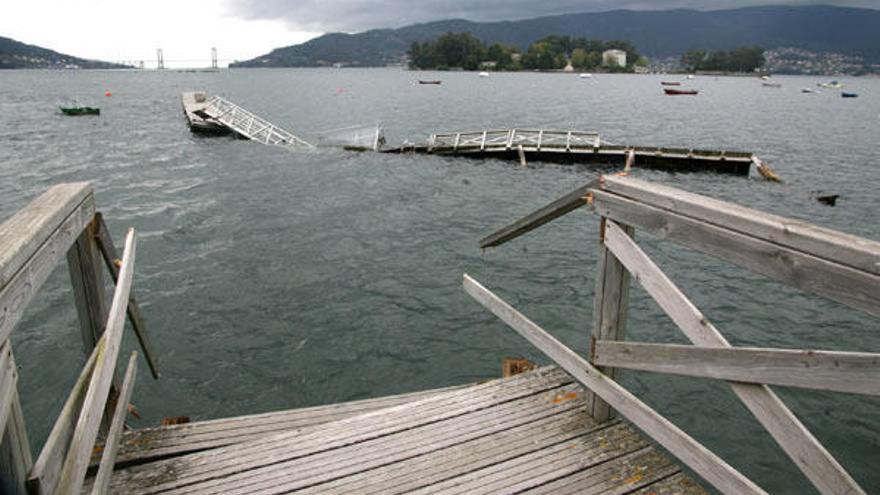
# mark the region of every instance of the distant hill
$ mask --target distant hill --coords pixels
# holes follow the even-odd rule
[[[817,52],[829,51],[859,56],[869,61],[880,61],[880,10],[824,6],[771,6],[712,11],[683,10],[649,11],[616,10],[607,12],[558,15],[525,20],[480,23],[457,19],[411,25],[396,29],[377,29],[355,34],[329,33],[301,44],[276,49],[265,55],[246,61],[234,63],[230,67],[302,67],[325,66],[338,63],[350,66],[378,66],[401,61],[413,41],[428,41],[448,32],[469,32],[487,43],[500,42],[525,47],[542,37],[553,34],[608,40],[630,40],[640,52],[650,57],[676,57],[691,48],[728,49],[744,45],[759,45],[765,48],[791,47]]]
[[[92,69],[123,68],[127,66],[105,62],[83,59],[60,53],[44,48],[19,42],[10,38],[0,37],[0,69],[47,68],[70,68],[75,67],[79,68]]]

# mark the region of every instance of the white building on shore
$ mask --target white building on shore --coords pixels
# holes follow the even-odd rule
[[[613,66],[626,67],[626,52],[622,50],[616,49],[611,49],[603,52],[602,57],[602,61],[603,65],[608,66]]]

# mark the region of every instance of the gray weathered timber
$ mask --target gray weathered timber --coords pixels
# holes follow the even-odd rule
[[[114,468],[117,450],[124,425],[130,399],[133,391],[137,368],[137,352],[132,352],[126,371],[120,391],[113,417],[104,446],[100,464],[92,486],[91,495],[104,495],[107,491],[112,473]]]
[[[0,344],[0,439],[2,439],[5,432],[8,420],[11,412],[13,400],[17,387],[18,373],[13,361],[11,350],[11,343],[7,341]]]
[[[158,357],[154,351],[148,331],[135,298],[134,289],[132,289],[127,308],[127,314],[154,379],[159,379]],[[101,213],[97,212],[95,216],[96,232],[95,232],[97,244],[113,281],[117,284],[119,273],[119,268],[117,264],[120,260],[112,238]]]
[[[13,277],[64,222],[64,221],[87,197],[93,195],[90,183],[81,182],[53,186],[0,225],[0,287],[6,286]]]
[[[803,221],[774,215],[735,204],[669,187],[629,177],[610,176],[606,176],[601,189],[642,203],[755,237],[840,264],[875,274],[880,276],[880,242],[825,228]]]
[[[323,452],[317,452],[308,456],[228,475],[221,479],[209,480],[194,486],[168,492],[168,494],[193,492],[232,495],[272,495],[284,493],[380,467],[392,462],[399,462],[488,435],[493,435],[527,423],[581,406],[583,402],[572,400],[555,404],[544,393],[468,413],[464,415],[426,424],[372,439],[364,443],[351,444]],[[575,394],[578,387],[574,384],[549,391],[553,395]],[[319,428],[332,433],[335,425],[329,424]]]
[[[597,179],[569,193],[557,200],[543,207],[486,237],[480,241],[480,247],[485,248],[498,246],[531,231],[588,203],[586,197],[590,190],[600,185]]]
[[[756,385],[731,382],[730,386],[734,392],[819,491],[824,494],[841,493],[864,493],[855,481],[834,458],[785,405],[767,385]],[[624,231],[613,222],[608,222],[606,227],[605,244],[638,281],[649,294],[694,344],[707,347],[731,347],[726,339]]]
[[[90,381],[98,353],[96,348],[86,362],[63,407],[37,459],[28,475],[28,490],[31,495],[48,495],[54,493],[61,471],[64,459],[69,447],[73,434],[75,425],[78,420],[86,390]]]
[[[597,341],[593,346],[592,364],[647,371],[761,384],[788,386],[872,395],[880,395],[880,354],[872,353],[734,347],[728,348],[665,344]]]
[[[630,278],[629,273],[605,246],[603,241],[606,219],[601,220],[596,284],[593,315],[593,326],[591,334],[591,343],[597,340],[624,340],[627,315],[628,314]],[[598,422],[606,421],[611,418],[613,412],[607,403],[596,397],[592,399],[592,415]],[[601,372],[612,379],[616,378],[617,370],[600,368]],[[634,236],[634,229],[627,227],[627,235]]]
[[[633,495],[705,495],[708,493],[693,480],[682,473],[679,473],[637,491]]]
[[[0,226],[0,270],[2,278],[0,285],[0,343],[8,338],[14,326],[22,317],[26,307],[94,215],[95,207],[90,185],[85,182],[55,186],[39,197]]]
[[[723,259],[805,291],[817,294],[876,316],[880,316],[880,276],[833,262],[755,237],[649,205],[604,191],[593,189],[593,204],[598,214],[692,248],[713,256]]]
[[[222,477],[324,451],[379,438],[427,424],[485,409],[493,405],[540,394],[570,383],[570,379],[563,373],[546,367],[531,373],[516,376],[504,382],[494,381],[407,404],[396,406],[334,422],[332,428],[319,426],[302,431],[291,431],[248,442],[167,460],[157,461],[144,466],[133,466],[115,474],[110,485],[116,491],[127,493],[154,493]]]
[[[17,390],[13,389],[11,405],[4,434],[0,438],[0,493],[11,495],[26,495],[25,479],[32,464],[32,459],[22,410]]]
[[[107,309],[104,300],[104,288],[101,255],[95,240],[97,228],[97,223],[93,220],[86,227],[69,250],[67,256],[68,264],[85,354],[89,355],[104,331],[107,315]]]
[[[563,345],[555,338],[470,277],[465,273],[463,283],[466,291],[479,302],[520,334],[586,387],[620,413],[724,494],[764,494],[763,490],[724,461],[641,401],[624,388],[603,374],[588,362]]]
[[[91,451],[94,445],[115,371],[115,365],[120,347],[133,275],[136,250],[135,232],[130,229],[126,237],[118,283],[113,298],[104,334],[99,342],[98,357],[89,387],[83,402],[83,407],[62,470],[57,490],[58,495],[73,495],[80,491],[89,462]]]
[[[123,435],[117,458],[117,464],[169,456],[246,442],[278,433],[330,422],[381,409],[411,402],[469,386],[465,385],[355,401],[229,418],[201,421],[176,425],[152,427],[126,431]]]

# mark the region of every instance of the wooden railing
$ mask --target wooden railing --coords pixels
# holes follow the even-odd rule
[[[629,420],[724,494],[765,493],[762,489],[614,381],[616,370],[622,368],[726,380],[737,396],[811,482],[823,494],[855,494],[866,493],[768,385],[781,385],[880,396],[880,353],[732,347],[722,334],[632,239],[636,228],[727,261],[811,293],[815,293],[875,316],[880,316],[880,243],[686,192],[622,176],[608,176],[598,179],[480,241],[482,247],[498,246],[580,207],[589,205],[601,218],[591,355],[579,356],[469,276],[464,275],[464,288],[469,294],[531,342],[591,391],[590,409],[595,420],[608,420],[615,411]],[[624,341],[630,277],[636,279],[692,343],[688,346]]]
[[[121,259],[117,257],[115,248],[100,214],[95,212],[94,194],[89,183],[71,183],[52,187],[0,226],[0,386],[0,493],[19,494],[80,494],[93,450],[100,434],[104,434],[104,450],[92,493],[104,493],[112,471],[117,444],[122,430],[136,371],[136,352],[131,355],[122,385],[116,388],[116,367],[126,316],[130,320],[154,377],[158,378],[158,364],[132,292],[136,239],[134,230],[127,234]],[[66,256],[68,263],[84,347],[88,359],[35,463],[32,459],[17,389],[17,373],[9,337],[27,307],[58,263]],[[104,303],[103,264],[116,284],[109,310]]]

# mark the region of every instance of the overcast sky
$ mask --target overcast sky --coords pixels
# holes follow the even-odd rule
[[[0,35],[81,57],[113,61],[146,61],[147,66],[155,66],[156,48],[163,48],[167,67],[205,66],[209,63],[211,47],[217,47],[222,65],[231,60],[252,58],[278,47],[300,43],[327,31],[355,32],[373,28],[398,27],[411,23],[452,18],[462,18],[480,21],[518,19],[564,13],[608,10],[618,8],[663,10],[677,8],[715,9],[768,4],[828,4],[880,8],[880,0],[574,0],[400,0],[174,0],[2,0],[5,5],[0,6]]]

